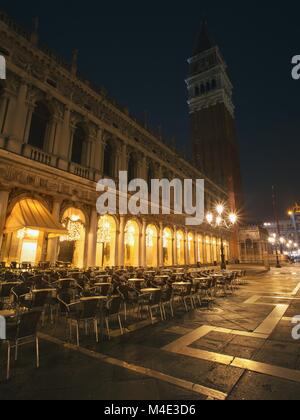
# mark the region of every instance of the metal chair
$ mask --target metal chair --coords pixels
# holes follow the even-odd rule
[[[38,369],[40,365],[39,352],[39,340],[37,332],[39,323],[42,313],[41,311],[33,311],[21,314],[16,324],[12,326],[7,329],[7,337],[6,341],[8,345],[7,356],[7,380],[9,380],[10,376],[11,350],[15,348],[15,360],[18,361],[18,353],[19,347],[28,344],[35,343],[36,351],[36,366]]]
[[[114,297],[108,301],[106,307],[105,309],[104,307],[104,314],[107,332],[108,334],[109,340],[111,339],[110,324],[110,319],[116,317],[118,320],[121,334],[123,335],[124,331],[121,318],[121,312],[122,298],[120,297]]]
[[[99,343],[98,322],[98,301],[93,299],[89,300],[85,300],[84,302],[76,303],[76,305],[73,305],[73,311],[69,315],[70,339],[72,341],[72,326],[75,325],[76,329],[76,333],[77,345],[79,348],[80,344],[80,333],[79,329],[80,327],[80,323],[83,323],[85,327],[85,332],[88,336],[88,324],[92,322],[94,326],[94,330],[96,338],[96,342]]]

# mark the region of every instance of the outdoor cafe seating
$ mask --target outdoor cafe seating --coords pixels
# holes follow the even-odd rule
[[[98,346],[106,338],[110,340],[117,334],[123,335],[132,324],[148,320],[150,324],[162,322],[179,314],[186,313],[198,307],[211,307],[215,300],[232,293],[243,284],[244,271],[219,271],[215,269],[179,268],[158,269],[110,268],[106,270],[97,269],[81,270],[58,266],[48,268],[29,267],[21,269],[6,268],[0,272],[0,316],[7,316],[14,326],[9,329],[7,342],[8,350],[7,379],[10,375],[11,365],[11,351],[15,350],[17,359],[19,345],[36,342],[37,367],[39,364],[39,354],[38,331],[51,326],[66,325],[61,331],[70,331],[66,335],[66,340],[73,341],[75,331],[75,341],[78,347],[85,341],[83,337],[92,332]]]

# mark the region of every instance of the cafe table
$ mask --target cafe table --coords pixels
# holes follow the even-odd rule
[[[178,287],[186,287],[192,284],[189,282],[176,282],[172,284],[173,286]]]
[[[141,293],[144,294],[150,294],[155,293],[161,291],[161,289],[155,288],[144,288],[146,289],[141,289]]]
[[[128,282],[137,283],[141,283],[145,281],[144,279],[140,279],[134,278],[136,279],[129,279]]]
[[[0,312],[0,317],[8,318],[12,318],[12,317],[16,316],[16,311],[12,310],[3,310],[1,311]]]

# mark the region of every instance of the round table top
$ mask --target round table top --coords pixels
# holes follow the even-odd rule
[[[145,288],[147,289],[143,289],[142,288],[141,293],[145,294],[152,293],[154,293],[158,292],[162,289],[152,288]]]
[[[53,288],[49,288],[45,289],[36,289],[31,291],[31,293],[36,294],[44,292],[50,293],[57,292],[57,289]]]
[[[172,284],[174,285],[172,286],[188,286],[192,284],[188,282],[176,282]]]
[[[16,314],[17,313],[13,310],[2,310],[4,311],[0,311],[0,316],[4,317],[5,318],[14,317]]]
[[[80,301],[83,302],[95,300],[99,301],[103,301],[108,299],[108,297],[106,296],[93,296],[91,297],[84,297],[80,298]]]
[[[127,281],[132,282],[144,282],[144,279],[130,279]]]
[[[169,276],[167,275],[159,275],[155,276],[155,279],[169,279]]]

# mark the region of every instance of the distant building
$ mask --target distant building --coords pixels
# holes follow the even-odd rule
[[[262,264],[266,264],[274,258],[273,253],[268,241],[269,235],[268,231],[264,227],[257,225],[248,225],[240,228],[239,232],[239,236],[240,254],[241,263]]]
[[[213,43],[208,33],[207,24],[204,20],[201,30],[193,55],[188,61],[189,65],[189,72],[187,80],[188,98],[193,157],[195,166],[218,185],[228,191],[229,204],[233,211],[243,209],[244,200],[243,199],[240,160],[235,117],[235,108],[233,102],[233,86],[230,80],[226,63],[217,45]],[[238,259],[238,232],[234,230],[230,241],[231,255],[234,259]]]
[[[203,22],[199,38],[193,53],[193,57],[188,60],[189,66],[189,74],[186,82],[188,90],[188,101],[190,116],[191,134],[193,150],[193,158],[198,169],[204,173],[217,184],[229,191],[230,203],[233,209],[240,209],[243,205],[242,182],[241,177],[240,160],[235,117],[235,108],[233,102],[233,87],[229,77],[226,63],[217,45],[212,42],[208,34],[207,22]]]

